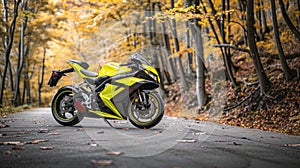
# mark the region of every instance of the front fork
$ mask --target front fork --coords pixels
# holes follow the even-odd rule
[[[138,90],[138,100],[136,100],[137,105],[138,103],[138,108],[140,108],[142,110],[148,109],[150,106],[149,101],[149,97],[146,92]]]

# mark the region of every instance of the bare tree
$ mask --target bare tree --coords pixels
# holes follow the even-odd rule
[[[29,17],[25,16],[21,25],[21,29],[19,45],[18,62],[16,74],[15,86],[14,97],[14,102],[15,106],[17,106],[21,104],[20,99],[20,84],[21,76],[25,62],[25,35],[27,24],[28,18]],[[27,0],[22,0],[21,3],[21,11],[23,11],[27,10]],[[27,49],[28,51],[28,48]]]
[[[297,29],[293,24],[288,15],[284,6],[284,4],[282,0],[278,0],[280,6],[281,12],[288,26],[295,35],[298,40],[300,41],[300,33]],[[275,2],[272,2],[273,1],[275,0],[271,0],[272,3],[274,3],[275,6]],[[298,4],[299,6],[299,2],[298,0]]]
[[[244,1],[240,0],[238,0],[238,4],[240,13],[242,13],[246,11],[246,4],[245,6]],[[242,31],[243,29],[243,40],[244,46],[245,46],[249,45],[247,44],[247,40],[246,29],[243,28]],[[245,16],[241,15],[239,16],[241,20],[246,20]]]
[[[166,74],[167,80],[169,82],[176,81],[176,74],[175,69],[172,58],[167,58],[171,51],[170,40],[170,38],[168,34],[167,33],[167,29],[166,25],[164,21],[162,21],[161,24],[161,29],[163,45],[165,49],[165,53],[163,57],[162,58],[166,64],[166,68],[166,72],[169,72]],[[159,5],[158,10],[159,11],[161,12],[161,5]],[[168,76],[169,75],[167,75],[168,73],[170,76],[170,80]],[[165,72],[165,71],[163,72],[164,74]]]
[[[41,106],[41,98],[42,98],[41,94],[41,90],[43,86],[44,80],[45,63],[46,53],[46,49],[44,46],[43,56],[41,68],[41,73],[38,74],[38,106]]]
[[[5,34],[9,34],[8,19],[8,9],[7,5],[8,5],[6,0],[2,0],[3,10],[3,20],[4,24],[3,26],[4,32]],[[14,84],[13,80],[12,69],[11,62],[9,59],[8,65],[9,77],[8,77],[10,81],[10,90],[13,91],[14,89],[13,82]],[[4,38],[4,49],[6,49],[7,48],[9,43],[9,39],[7,35],[5,35]]]
[[[300,10],[300,0],[297,0],[297,7],[299,13]],[[300,16],[298,16],[298,29],[300,29]]]
[[[227,49],[220,48],[223,58],[226,69],[226,72],[227,76],[231,82],[232,82],[233,86],[237,86],[236,80],[233,74],[232,67],[233,64],[229,55],[228,54]],[[224,22],[222,20],[222,22],[218,19],[214,20],[216,21],[220,34],[221,34],[222,44],[226,44],[225,34],[224,25],[223,26]],[[209,18],[209,22],[218,43],[219,44],[221,44],[221,40],[220,40],[218,35],[212,23]],[[213,0],[208,0],[208,2],[210,6],[212,11],[212,15],[216,16],[217,12],[212,1]],[[207,12],[207,11],[204,4],[202,0],[201,1],[203,8],[203,10],[206,14]],[[223,8],[225,11],[225,2],[226,1],[222,0]],[[222,15],[224,21],[224,15]]]
[[[293,78],[293,74],[286,61],[280,39],[279,34],[277,19],[276,12],[276,7],[275,0],[270,0],[271,4],[272,17],[272,21],[274,30],[274,37],[276,42],[277,50],[278,48],[278,53],[283,70],[286,77],[289,80]],[[280,1],[282,0],[278,0]]]
[[[6,47],[5,48],[5,60],[4,71],[2,77],[3,75],[0,91],[0,106],[4,105],[3,104],[3,95],[5,86],[5,82],[7,71],[9,65],[10,59],[10,55],[14,39],[15,30],[17,18],[19,13],[18,14],[18,10],[21,0],[15,0],[14,3],[13,16],[12,21],[9,28],[9,33],[7,37],[6,36],[8,42]],[[4,0],[2,1],[4,5],[3,4],[4,10],[8,11],[7,10],[7,2],[8,1]]]
[[[202,30],[201,25],[197,24],[200,20],[196,18],[193,18],[193,24],[189,24],[190,26],[191,33],[194,40],[195,59],[196,63],[196,92],[199,109],[201,109],[204,107],[208,100],[208,96],[205,90],[205,74],[204,55],[204,46]],[[201,13],[200,12],[198,9],[194,12],[197,14]],[[195,2],[193,3],[197,6],[199,6],[199,3]]]
[[[259,55],[255,39],[255,30],[254,23],[255,25],[254,12],[254,4],[253,0],[247,0],[247,28],[248,42],[250,50],[250,53],[252,57],[256,73],[258,77],[259,82],[261,91],[261,94],[265,94],[270,86],[271,84],[263,68]]]
[[[261,16],[262,26],[263,33],[268,33],[270,30],[267,24],[266,15],[266,13],[263,7],[264,7],[264,2],[265,1],[261,0],[260,3],[261,8],[260,9]]]
[[[180,77],[181,86],[181,90],[184,91],[186,90],[188,86],[187,85],[186,78],[185,80],[185,75],[184,73],[182,60],[180,56],[177,56],[175,57],[178,65],[178,69]],[[171,30],[173,35],[174,43],[175,52],[178,53],[180,51],[179,42],[177,34],[177,28],[175,19],[171,19],[172,27],[171,25]],[[171,0],[171,8],[174,8],[174,0]]]
[[[191,30],[194,40],[195,53],[196,67],[196,92],[198,104],[198,105],[201,110],[206,103],[208,98],[206,91],[205,93],[205,76],[204,71],[205,73],[204,60],[204,54],[203,39],[201,31],[201,26],[195,23],[197,22],[197,19],[194,20],[195,24],[191,24]]]

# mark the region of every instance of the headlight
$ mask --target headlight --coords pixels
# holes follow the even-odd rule
[[[148,70],[148,75],[156,81],[157,81],[157,76],[151,72],[149,71]]]

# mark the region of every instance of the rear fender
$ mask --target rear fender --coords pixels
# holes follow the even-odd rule
[[[60,72],[62,71],[57,70],[53,70],[50,78],[48,82],[48,85],[51,87],[56,86],[58,82],[61,78],[63,76],[64,76],[66,75]]]
[[[74,72],[74,69],[72,68],[64,70],[61,71],[59,70],[53,70],[50,78],[48,82],[48,85],[51,87],[56,86],[58,82],[61,78],[62,76],[66,76],[65,73],[69,73]]]

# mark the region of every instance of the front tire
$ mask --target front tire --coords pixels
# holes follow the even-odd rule
[[[164,114],[164,106],[163,102],[161,98],[157,92],[148,92],[150,93],[145,93],[147,97],[148,95],[149,101],[149,107],[145,108],[143,108],[139,107],[140,102],[138,101],[138,97],[136,97],[132,98],[128,107],[129,116],[129,121],[135,126],[142,129],[148,129],[155,126],[156,125],[160,122]]]
[[[52,114],[55,120],[60,124],[66,126],[72,126],[79,123],[82,120],[83,116],[79,114],[79,113],[75,108],[73,104],[74,103],[74,99],[73,97],[75,93],[75,91],[72,87],[68,86],[66,86],[59,89],[54,96],[52,100],[51,111],[52,109]]]

